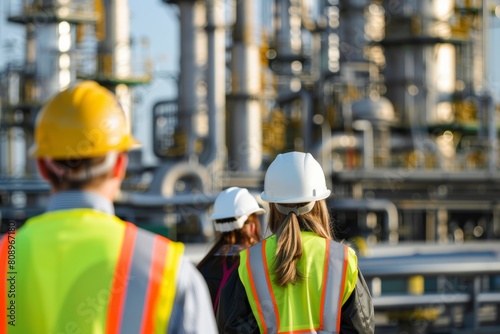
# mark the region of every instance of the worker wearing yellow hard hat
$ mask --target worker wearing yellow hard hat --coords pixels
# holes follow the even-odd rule
[[[47,212],[28,220],[15,234],[10,233],[0,240],[0,333],[164,333],[168,332],[217,333],[207,286],[198,271],[183,255],[183,245],[141,229],[130,223],[124,222],[114,215],[113,199],[118,192],[127,168],[127,151],[139,145],[130,133],[124,114],[112,93],[94,82],[86,81],[77,84],[55,95],[40,112],[35,127],[35,143],[30,153],[36,158],[40,173],[51,185],[52,193],[47,206]]]

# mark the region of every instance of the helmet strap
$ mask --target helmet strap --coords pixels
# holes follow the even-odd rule
[[[291,207],[282,205],[278,203],[275,203],[276,209],[281,213],[285,215],[290,215],[288,214],[293,213],[297,216],[299,216],[307,213],[311,211],[315,205],[315,201],[311,201],[313,202],[310,202],[305,205],[298,207]]]

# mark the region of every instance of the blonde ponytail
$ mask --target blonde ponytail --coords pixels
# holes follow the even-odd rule
[[[269,216],[269,228],[276,235],[277,245],[274,262],[273,271],[276,276],[275,283],[280,286],[284,286],[290,283],[294,284],[299,282],[304,278],[297,268],[297,262],[302,256],[302,245],[301,230],[313,232],[326,239],[334,239],[330,227],[330,221],[325,201],[321,200],[316,202],[313,208],[310,212],[300,215],[300,223],[296,214],[292,212],[286,215],[280,213],[275,204],[271,202]],[[293,204],[296,208],[302,206],[306,203]]]
[[[300,228],[296,214],[290,213],[285,218],[276,233],[277,245],[274,271],[276,275],[276,283],[280,286],[284,286],[289,283],[295,284],[301,281],[303,277],[301,273],[297,270],[296,261],[302,257],[302,243],[300,231]]]

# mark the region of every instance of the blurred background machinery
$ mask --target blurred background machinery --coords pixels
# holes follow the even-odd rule
[[[498,132],[498,101],[492,92],[493,51],[492,26],[499,21],[500,5],[494,0],[285,0],[257,1],[211,0],[163,0],[164,5],[176,8],[179,20],[180,56],[177,99],[158,101],[152,111],[153,150],[160,163],[153,168],[142,168],[140,151],[132,153],[131,167],[120,198],[116,202],[117,213],[124,218],[175,239],[187,242],[206,242],[214,233],[207,216],[218,191],[230,186],[245,186],[257,195],[262,189],[264,171],[276,154],[292,150],[311,152],[321,163],[333,192],[328,204],[332,210],[338,239],[350,239],[367,258],[362,260],[376,300],[378,319],[389,330],[406,326],[410,317],[434,333],[452,326],[476,332],[484,325],[498,325],[498,240],[500,236],[500,184]],[[25,60],[11,62],[0,72],[0,210],[2,220],[22,221],[43,211],[49,188],[38,177],[32,160],[26,154],[31,144],[34,120],[43,100],[78,79],[94,79],[116,93],[130,120],[134,120],[133,86],[149,83],[152,74],[149,60],[131,56],[127,0],[8,0],[7,19],[26,28]],[[440,296],[450,285],[456,302],[431,303],[429,293]],[[401,300],[384,299],[384,293],[404,293]],[[402,262],[411,265],[403,273],[395,270]],[[446,270],[438,265],[443,262],[456,264]],[[458,270],[461,256],[468,270]],[[425,263],[432,267],[423,277]],[[488,266],[489,270],[476,270],[478,265]],[[408,294],[417,298],[406,303]]]

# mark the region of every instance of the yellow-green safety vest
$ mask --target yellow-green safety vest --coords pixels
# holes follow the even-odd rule
[[[275,276],[273,270],[276,247],[276,236],[274,235],[240,253],[240,265],[238,269],[240,278],[244,286],[253,313],[259,326],[260,333],[336,333],[340,331],[341,308],[351,294],[356,284],[358,273],[357,258],[355,252],[347,246],[321,237],[312,232],[301,232],[303,247],[303,256],[297,263],[297,268],[305,276],[304,280],[296,284],[287,284],[284,288],[275,284]]]
[[[141,229],[130,223],[126,223],[114,216],[91,209],[74,209],[49,212],[30,219],[15,234],[11,231],[3,237],[0,243],[0,333],[48,333],[55,334],[100,333],[166,333],[175,298],[177,274],[184,249],[183,245]]]

